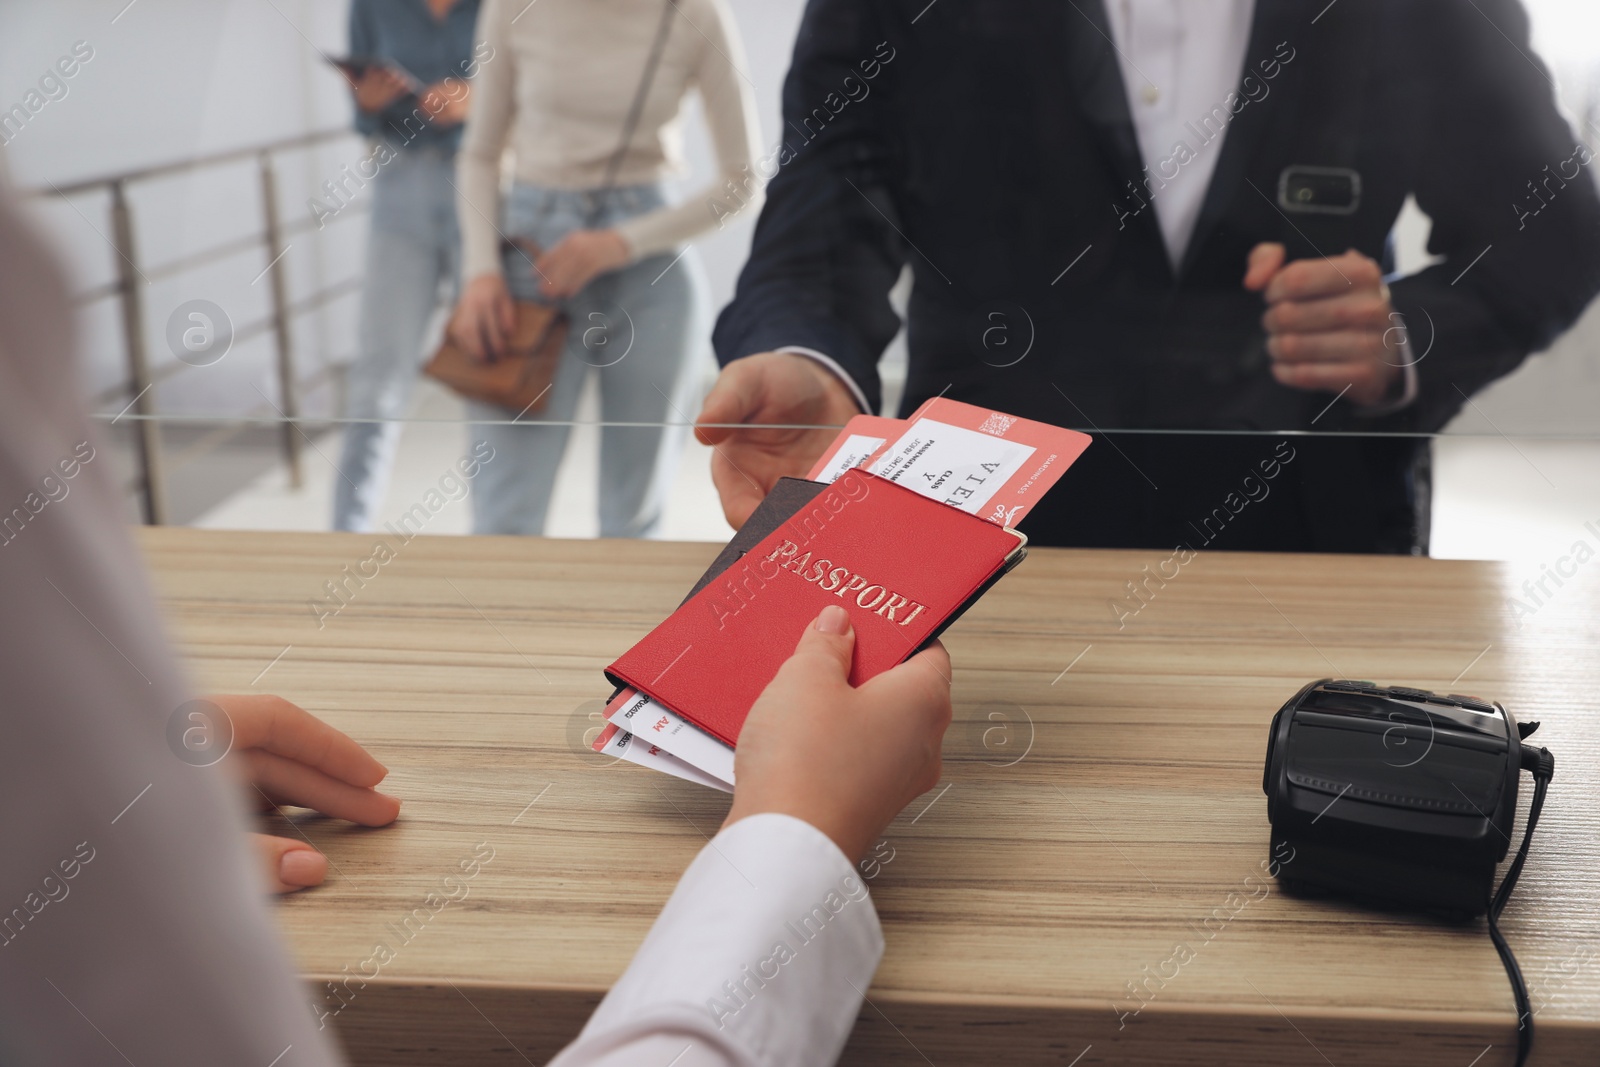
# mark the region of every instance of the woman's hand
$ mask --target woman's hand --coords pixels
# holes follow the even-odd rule
[[[541,291],[548,297],[562,299],[575,295],[598,275],[627,265],[631,259],[631,252],[624,238],[614,229],[579,230],[569,233],[552,248],[541,255],[535,265],[540,278]]]
[[[247,782],[262,810],[275,811],[279,805],[306,807],[371,828],[392,823],[399,813],[400,801],[375,790],[388,771],[353,739],[281,697],[266,695],[224,695],[205,698],[225,713],[233,731],[231,747],[222,762]],[[326,875],[327,861],[309,842],[263,834],[252,834],[272,892],[285,893],[320,884]]]
[[[440,126],[454,126],[465,122],[469,113],[471,93],[471,83],[460,79],[448,77],[427,87],[420,94],[422,105],[434,122]]]
[[[846,609],[830,604],[801,636],[796,650],[755,703],[741,731],[736,756],[734,801],[724,826],[756,813],[777,812],[799,817],[828,835],[855,865],[892,820],[911,800],[935,786],[941,773],[941,741],[952,715],[949,657],[939,642],[855,689],[847,682],[856,639]]]
[[[365,113],[376,113],[384,110],[407,93],[406,82],[394,71],[384,66],[369,66],[361,77],[351,81],[357,107]]]
[[[449,326],[450,335],[469,355],[480,361],[488,361],[503,354],[512,335],[515,322],[515,309],[502,275],[491,273],[479,275],[468,282],[458,302]]]

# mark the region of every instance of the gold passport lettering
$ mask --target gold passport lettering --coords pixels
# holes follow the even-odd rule
[[[795,542],[786,540],[760,562],[775,565],[777,571],[788,571],[841,598],[853,597],[858,606],[904,626],[917,617],[926,606],[880,584],[872,583],[867,577],[844,566],[835,566],[833,561],[820,558],[813,560],[811,551],[802,552]],[[907,612],[903,618],[898,615],[902,611]]]
[[[840,477],[805,512],[790,519],[790,525],[799,541],[785,539],[770,555],[753,561],[747,556],[723,575],[724,595],[706,600],[721,629],[781,571],[788,571],[841,598],[852,596],[858,606],[903,626],[911,623],[926,606],[909,598],[829,560],[812,558],[812,551],[801,552],[801,548],[819,536],[830,520],[850,503],[864,499],[869,491],[869,481],[853,470]]]

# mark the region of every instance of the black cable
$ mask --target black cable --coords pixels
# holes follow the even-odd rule
[[[1498,952],[1511,984],[1517,1010],[1518,1023],[1516,1067],[1523,1067],[1531,1051],[1533,1036],[1532,1030],[1533,1024],[1530,998],[1522,973],[1513,953],[1498,927],[1495,912],[1489,911],[1488,924],[1490,936]]]
[[[673,18],[677,11],[677,0],[666,0],[641,76],[624,121],[620,143],[608,161],[598,200],[605,201],[612,191],[641,117],[646,99],[660,63]]]
[[[1511,983],[1518,1015],[1518,1047],[1516,1067],[1523,1067],[1531,1051],[1533,1039],[1533,1014],[1526,984],[1515,957],[1498,926],[1498,917],[1508,900],[1524,865],[1530,846],[1533,832],[1540,816],[1548,786],[1553,775],[1554,759],[1547,749],[1522,745],[1522,767],[1533,771],[1535,787],[1526,822],[1524,835],[1518,851],[1492,900],[1487,915],[1489,932]]]
[[[1554,759],[1548,749],[1523,745],[1521,762],[1522,768],[1532,771],[1535,783],[1535,792],[1531,802],[1522,843],[1493,900],[1490,913],[1497,916],[1504,907],[1517,881],[1525,862],[1531,842],[1531,837],[1540,815],[1548,786],[1553,775]]]

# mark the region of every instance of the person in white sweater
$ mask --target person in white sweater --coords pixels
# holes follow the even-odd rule
[[[687,433],[709,328],[701,265],[684,244],[759,201],[758,131],[737,28],[723,0],[486,0],[479,15],[477,55],[486,56],[475,79],[473,108],[457,163],[464,289],[452,321],[452,335],[475,357],[487,360],[501,353],[513,322],[513,298],[560,303],[570,318],[568,341],[542,413],[533,415],[472,403],[473,436],[503,457],[485,468],[474,502],[475,532],[542,534],[553,484],[582,385],[592,368],[598,375],[602,413],[600,535],[634,537],[654,535]],[[682,166],[680,111],[691,89],[700,95],[719,170],[707,185],[669,204],[662,180]],[[512,163],[510,191],[501,192],[502,159]]]

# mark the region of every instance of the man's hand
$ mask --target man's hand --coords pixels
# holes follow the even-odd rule
[[[728,522],[736,529],[742,525],[781,476],[803,477],[837,434],[836,428],[861,412],[845,384],[813,360],[799,354],[765,352],[734,360],[722,370],[696,421],[696,436],[701,442],[715,447],[710,469]],[[744,429],[713,424],[786,424],[817,429]]]
[[[554,247],[540,255],[534,267],[540,276],[540,291],[550,298],[563,299],[575,295],[598,275],[627,265],[631,258],[631,252],[624,238],[614,229],[576,230],[563,237]]]
[[[447,78],[427,86],[420,95],[423,107],[434,123],[443,126],[453,126],[465,122],[468,115],[471,95],[471,83],[455,78]]]
[[[250,787],[250,795],[261,810],[275,811],[280,804],[311,808],[329,816],[372,827],[388,825],[398,816],[401,801],[375,790],[388,771],[355,741],[284,698],[267,695],[224,695],[205,698],[225,713],[232,727],[232,746],[223,762]],[[326,876],[327,859],[306,841],[252,833],[271,891],[285,893],[320,884]]]
[[[374,65],[367,68],[361,77],[351,82],[357,106],[361,111],[371,114],[384,110],[407,93],[406,83],[396,72],[386,67]]]
[[[1398,340],[1403,336],[1377,262],[1351,249],[1339,257],[1301,260],[1285,264],[1286,250],[1282,244],[1262,243],[1252,249],[1243,283],[1246,289],[1262,292],[1268,307],[1262,319],[1275,380],[1292,388],[1340,393],[1357,405],[1370,406],[1386,401],[1404,371]]]
[[[471,356],[480,361],[488,361],[503,354],[514,330],[515,308],[502,276],[496,273],[478,275],[469,281],[463,290],[448,327],[450,337]]]
[[[743,726],[736,752],[736,786],[733,804],[724,826],[759,813],[774,812],[798,817],[828,835],[855,865],[892,820],[912,800],[937,784],[942,770],[941,742],[952,716],[949,657],[939,642],[855,689],[847,682],[856,639],[846,609],[830,604],[802,634],[795,651],[755,703]]]

